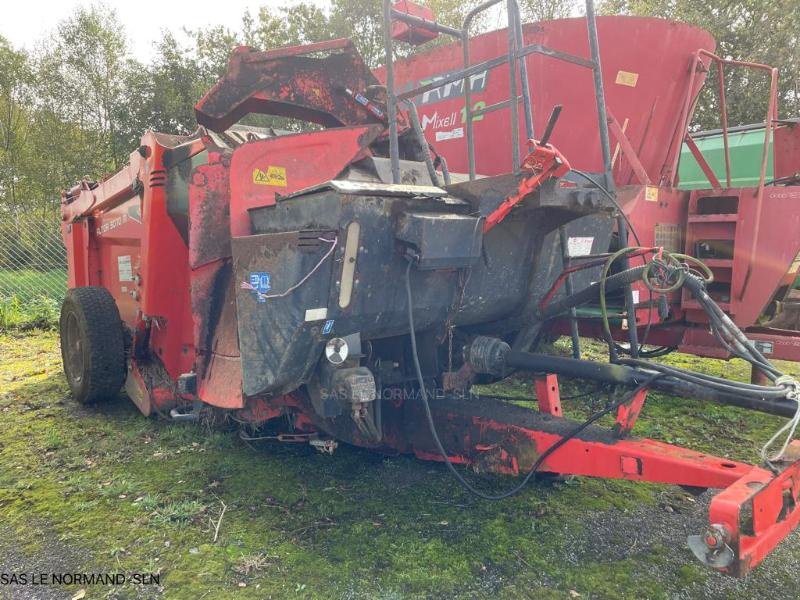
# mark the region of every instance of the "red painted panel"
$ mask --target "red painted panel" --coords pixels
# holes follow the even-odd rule
[[[793,176],[800,173],[800,123],[795,123],[778,127],[774,130],[774,139],[773,143],[774,155],[774,174],[775,178],[779,178]]]
[[[705,74],[689,74],[690,58],[698,48],[714,49],[715,43],[709,32],[687,25],[651,17],[598,17],[597,24],[608,108],[624,130],[651,180],[659,182],[662,167],[681,149],[668,147],[677,127],[685,93],[692,78],[703,79]],[[602,170],[594,91],[591,72],[583,67],[538,55],[531,55],[527,59],[536,133],[541,134],[553,105],[562,104],[564,108],[551,140],[564,154],[575,168],[598,172]],[[416,101],[426,136],[447,159],[452,172],[467,171],[462,89],[459,84],[451,84],[422,95]],[[488,176],[511,171],[511,126],[509,109],[503,109],[475,118],[476,153],[478,172]],[[524,25],[524,44],[539,44],[584,58],[590,57],[585,19],[575,18]],[[439,47],[396,65],[397,89],[408,89],[433,77],[457,70],[463,66],[460,44]],[[472,103],[478,108],[509,99],[509,68],[502,66],[472,80]],[[507,37],[504,29],[475,37],[471,42],[471,62],[475,63],[507,53]],[[617,156],[615,178],[621,184],[637,181],[625,157]],[[520,117],[520,140],[524,143],[524,122]]]
[[[337,177],[348,164],[372,142],[383,128],[374,126],[359,126],[284,136],[256,141],[242,145],[233,152],[230,168],[230,204],[231,236],[251,235],[249,216],[246,209],[258,206],[268,206],[276,204],[276,195],[286,195]]]

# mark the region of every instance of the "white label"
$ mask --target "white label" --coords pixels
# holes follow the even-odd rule
[[[639,290],[632,290],[632,299],[634,304],[638,304],[639,303],[640,293],[639,295]]]
[[[305,312],[305,322],[323,320],[327,318],[327,307],[321,307],[323,308],[307,309]]]
[[[764,354],[772,354],[774,351],[774,346],[772,342],[762,341],[757,341],[753,343],[759,351]]]
[[[460,127],[449,131],[436,131],[435,136],[436,141],[441,141],[453,139],[464,138],[464,127]]]
[[[577,257],[590,255],[592,253],[592,249],[594,238],[592,237],[569,237],[567,247],[569,257]]]
[[[131,258],[128,254],[123,256],[118,256],[118,271],[119,281],[133,281],[133,276],[131,262]]]

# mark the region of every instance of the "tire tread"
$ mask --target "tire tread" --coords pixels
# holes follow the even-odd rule
[[[85,381],[80,390],[72,390],[78,401],[87,404],[110,400],[118,395],[125,379],[126,372],[125,365],[123,326],[115,300],[107,289],[102,287],[87,286],[68,290],[66,297],[62,306],[61,319],[62,330],[67,311],[75,311],[83,338],[88,344],[88,367],[84,375]],[[62,356],[64,356],[63,336],[62,338]]]

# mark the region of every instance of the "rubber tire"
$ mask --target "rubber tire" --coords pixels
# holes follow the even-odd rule
[[[79,403],[88,404],[112,400],[118,396],[126,376],[126,364],[124,346],[123,326],[116,303],[107,289],[100,287],[81,287],[68,290],[61,307],[60,320],[60,337],[63,368],[73,396]]]

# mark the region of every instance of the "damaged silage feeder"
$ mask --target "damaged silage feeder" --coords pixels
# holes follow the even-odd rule
[[[85,403],[115,397],[122,386],[143,414],[193,420],[203,411],[231,414],[236,420],[257,426],[282,416],[292,425],[281,440],[307,441],[328,452],[339,442],[444,462],[463,484],[484,498],[505,497],[520,490],[539,471],[722,489],[711,502],[708,531],[689,540],[693,552],[710,567],[741,576],[758,564],[800,521],[800,445],[795,441],[753,466],[630,435],[650,389],[786,416],[789,438],[797,421],[798,383],[774,367],[707,292],[712,272],[695,258],[653,243],[629,248],[627,224],[615,194],[595,17],[589,1],[585,29],[589,57],[525,45],[516,0],[509,0],[506,55],[463,66],[442,79],[397,93],[391,59],[378,80],[347,39],[262,52],[237,47],[225,74],[195,107],[199,129],[189,137],[147,132],[125,168],[101,182],[83,181],[62,195],[63,234],[69,261],[69,288],[60,319],[64,368],[74,397]],[[476,178],[472,158],[468,174],[449,173],[445,158],[427,141],[412,99],[433,89],[503,68],[510,73],[506,101],[480,108],[484,113],[508,111],[511,125],[507,172]],[[738,383],[664,366],[637,356],[636,326],[625,330],[618,323],[640,308],[633,297],[636,286],[657,297],[691,296],[720,346],[755,365],[769,381],[764,385]],[[594,111],[604,169],[589,174],[572,168],[570,156],[549,142],[554,131],[572,131],[555,103],[542,135],[535,138],[525,58],[533,53],[583,68],[594,83],[584,108]],[[606,363],[536,353],[541,338],[573,322],[579,308],[614,301],[618,317],[604,313],[612,361]],[[387,57],[391,57],[390,27],[397,38],[419,44],[441,33],[467,40],[472,13],[462,30],[437,25],[427,11],[406,1],[384,5]],[[627,392],[583,424],[562,416],[557,375],[615,385]],[[517,371],[535,373],[539,411],[469,392],[473,382],[497,380]],[[524,477],[506,493],[493,497],[469,484],[459,465]],[[565,267],[562,240],[577,228],[601,250],[583,254],[579,267]],[[252,113],[316,125],[305,132],[240,125]],[[630,334],[631,359],[621,356],[611,336]],[[595,425],[607,413],[616,417],[612,429]],[[519,121],[524,124],[528,149],[520,148]],[[474,134],[468,109],[467,141]]]

